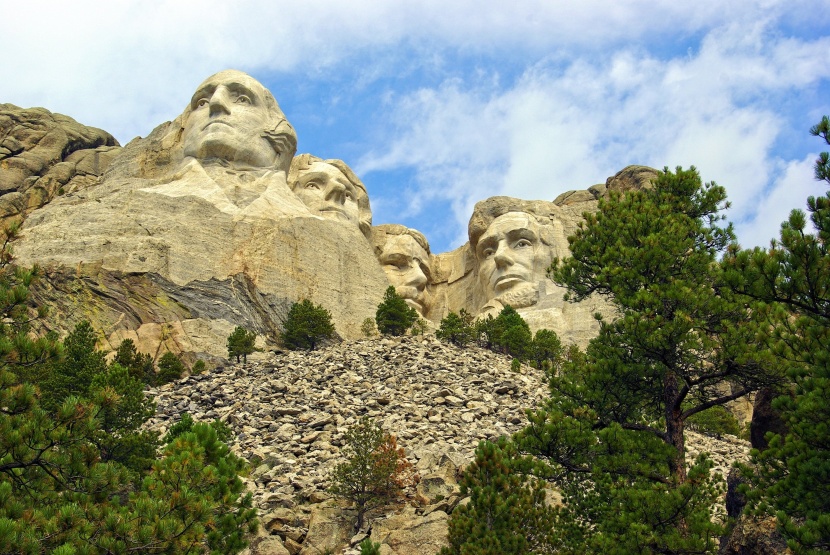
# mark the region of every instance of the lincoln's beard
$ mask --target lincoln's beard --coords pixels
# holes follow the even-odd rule
[[[535,283],[524,282],[515,286],[495,298],[504,305],[509,305],[514,308],[522,308],[534,305],[538,302],[539,291]]]

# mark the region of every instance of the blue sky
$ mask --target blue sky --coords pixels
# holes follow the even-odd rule
[[[563,192],[600,183],[627,165],[696,166],[705,180],[725,185],[733,205],[728,213],[744,246],[767,245],[791,209],[803,207],[807,196],[825,192],[812,176],[812,164],[823,145],[807,132],[830,108],[830,0],[700,0],[696,2],[616,0],[497,2],[488,0],[355,2],[176,1],[127,2],[8,2],[3,8],[1,101],[25,107],[41,106],[111,132],[123,144],[181,113],[200,81],[226,67],[246,71],[267,85],[298,132],[299,151],[347,161],[369,189],[375,223],[402,223],[423,231],[435,253],[461,246],[474,202],[495,195],[551,200]]]

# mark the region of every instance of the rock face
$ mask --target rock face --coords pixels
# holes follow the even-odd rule
[[[470,220],[468,243],[452,252],[434,255],[421,232],[391,223],[373,228],[368,190],[344,162],[295,153],[298,136],[270,92],[248,75],[228,69],[200,83],[181,115],[119,149],[110,135],[41,109],[21,110],[5,105],[0,117],[4,132],[0,146],[0,193],[0,215],[25,215],[24,237],[15,250],[22,265],[40,264],[48,272],[43,289],[36,294],[54,304],[53,322],[64,331],[85,318],[103,332],[103,343],[112,346],[130,336],[144,352],[159,353],[170,349],[190,357],[215,359],[224,355],[226,333],[238,325],[254,330],[269,343],[275,343],[290,304],[306,298],[329,309],[341,337],[360,338],[362,321],[373,316],[387,286],[392,284],[424,318],[437,325],[448,312],[464,310],[476,316],[496,315],[507,303],[517,309],[533,330],[554,329],[566,343],[585,345],[598,331],[594,313],[611,314],[608,306],[598,297],[575,305],[563,302],[563,290],[545,277],[552,259],[569,256],[567,238],[606,192],[648,186],[656,171],[635,165],[589,189],[564,193],[552,202],[496,197],[478,202]],[[70,289],[76,294],[57,295]]]
[[[117,142],[110,134],[98,129],[81,125],[71,118],[60,114],[54,114],[43,108],[22,109],[11,104],[0,104],[0,217],[5,221],[15,217],[21,217],[47,203],[58,195],[83,189],[96,183],[120,148]]]
[[[382,552],[388,555],[417,555],[436,552],[446,541],[448,515],[461,500],[457,478],[469,462],[479,441],[512,434],[526,424],[523,410],[534,406],[548,396],[543,373],[530,367],[511,373],[509,358],[475,347],[460,349],[429,336],[343,342],[312,353],[290,352],[265,355],[247,365],[228,366],[152,390],[158,403],[157,416],[149,424],[164,432],[186,412],[201,420],[219,418],[228,423],[236,435],[231,448],[253,464],[248,483],[261,516],[263,539],[257,539],[253,553],[317,553],[327,551],[349,553],[350,538],[354,538],[354,514],[327,493],[330,472],[339,461],[345,429],[363,415],[370,416],[396,437],[420,478],[401,504],[369,515],[371,540],[383,543]],[[701,450],[711,454],[718,472],[725,476],[732,461],[746,458],[748,443],[737,440],[719,440],[689,432],[688,455],[692,460]]]

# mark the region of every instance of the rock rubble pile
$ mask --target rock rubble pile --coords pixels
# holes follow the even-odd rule
[[[278,352],[265,355],[245,365],[230,365],[151,390],[159,407],[149,426],[164,432],[187,411],[197,420],[222,419],[233,430],[232,450],[253,464],[248,482],[261,516],[263,536],[253,542],[252,553],[311,554],[356,543],[365,536],[353,536],[350,515],[327,494],[330,472],[339,461],[345,430],[366,414],[397,438],[421,480],[409,495],[407,505],[398,507],[389,516],[374,515],[371,538],[384,543],[382,553],[395,555],[434,553],[445,543],[447,515],[460,500],[456,481],[461,469],[471,461],[478,442],[514,433],[525,424],[524,410],[540,403],[547,395],[543,372],[523,365],[521,372],[511,372],[511,359],[477,347],[462,349],[438,341],[432,336],[347,341],[313,352]],[[746,457],[747,443],[719,440],[690,433],[689,457],[702,450],[712,454],[717,470],[725,476],[732,461]]]

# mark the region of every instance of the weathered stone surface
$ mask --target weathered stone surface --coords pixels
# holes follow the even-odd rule
[[[330,309],[338,332],[348,337],[358,337],[361,320],[372,316],[389,282],[375,259],[369,240],[356,223],[325,218],[312,211],[287,187],[286,174],[297,138],[271,95],[251,78],[239,72],[222,72],[202,83],[190,104],[176,121],[159,126],[147,139],[133,140],[115,159],[99,184],[59,197],[26,219],[25,236],[16,250],[21,263],[72,269],[95,266],[104,272],[153,277],[164,293],[188,307],[191,317],[225,329],[227,323],[248,325],[271,340],[282,326],[279,317],[286,304],[307,298]],[[145,324],[184,325],[181,320],[144,320],[128,323],[101,315],[100,326],[108,337],[120,329],[136,329]],[[248,90],[255,113],[227,99],[240,86]],[[223,338],[210,350],[221,351]],[[361,217],[371,224],[371,211]],[[105,313],[117,313],[119,308],[111,306]]]
[[[525,425],[524,409],[536,406],[548,395],[543,373],[524,365],[519,373],[510,371],[511,359],[476,347],[460,349],[429,336],[347,341],[312,352],[279,352],[247,365],[231,365],[149,391],[158,401],[157,413],[150,426],[163,432],[187,411],[197,420],[222,419],[234,432],[232,450],[254,464],[247,482],[260,511],[263,533],[278,535],[289,552],[298,553],[314,545],[322,548],[336,546],[335,553],[358,553],[348,545],[354,531],[355,514],[327,496],[330,472],[341,459],[345,429],[367,414],[395,436],[421,481],[405,491],[404,503],[367,515],[373,541],[383,541],[385,554],[435,553],[445,540],[447,515],[461,500],[457,481],[480,441],[510,435]],[[688,431],[687,442],[689,461],[705,450],[715,461],[715,471],[725,475],[734,460],[745,460],[749,445],[737,439],[719,440]],[[395,399],[390,403],[380,403],[380,399]]]
[[[108,133],[102,130],[82,125],[67,116],[53,113],[43,108],[22,109],[11,104],[0,104],[0,219],[20,217],[45,204],[58,195],[82,189],[96,183],[115,155],[120,149],[116,140]]]
[[[731,534],[721,546],[720,555],[786,555],[793,552],[787,547],[786,542],[777,530],[777,522],[774,517],[756,518],[743,514],[736,523]]]
[[[425,516],[419,516],[413,507],[408,507],[401,512],[376,521],[373,526],[371,541],[381,542],[381,555],[416,555],[437,553],[445,544],[448,531],[448,515],[442,511],[432,512]]]

